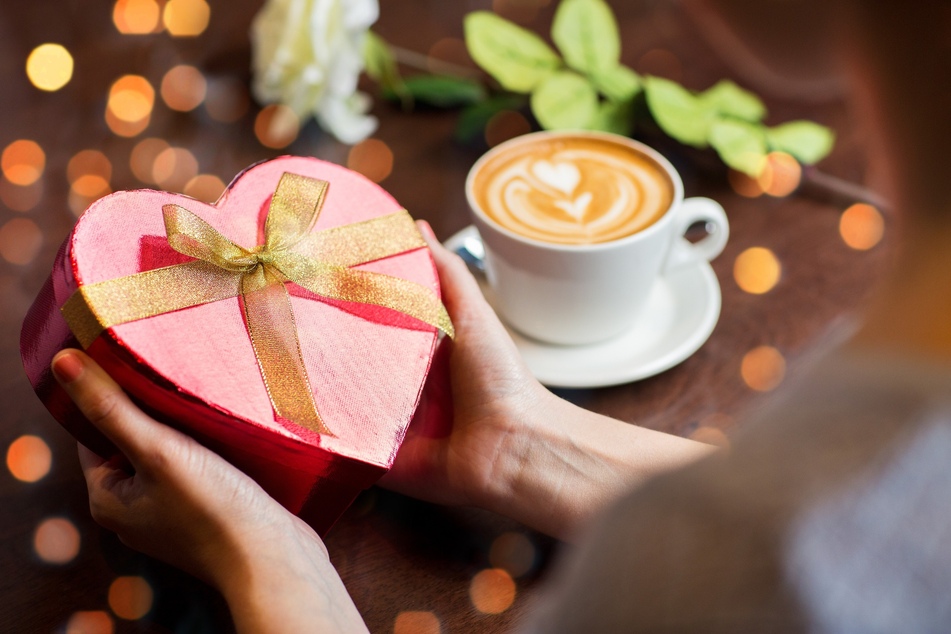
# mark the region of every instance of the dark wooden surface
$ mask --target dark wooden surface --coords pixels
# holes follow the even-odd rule
[[[123,73],[141,74],[157,87],[167,69],[178,63],[194,64],[210,78],[249,81],[248,25],[260,3],[214,1],[208,31],[195,38],[172,38],[166,33],[141,36],[120,35],[111,22],[111,3],[41,0],[0,5],[0,149],[19,138],[36,140],[46,152],[42,199],[30,211],[15,211],[0,202],[0,228],[15,219],[29,219],[42,234],[42,247],[26,264],[0,259],[0,386],[3,409],[0,424],[0,450],[24,435],[40,436],[52,450],[52,468],[39,482],[22,482],[0,467],[0,632],[62,632],[75,612],[103,612],[116,632],[175,632],[224,631],[231,627],[224,604],[211,589],[185,575],[131,551],[91,521],[73,440],[54,422],[32,392],[19,363],[18,336],[23,315],[47,275],[56,250],[76,219],[68,205],[67,161],[80,150],[98,148],[112,160],[112,190],[144,187],[129,168],[129,152],[142,137],[160,137],[194,152],[202,171],[227,181],[246,164],[286,152],[311,155],[346,164],[349,150],[309,123],[286,151],[263,148],[252,133],[257,104],[235,123],[215,122],[201,106],[190,114],[170,111],[157,96],[149,129],[132,139],[113,135],[102,118],[110,84]],[[613,388],[559,392],[583,406],[640,425],[703,439],[727,437],[742,428],[742,415],[766,397],[745,385],[740,372],[742,357],[757,346],[771,345],[785,357],[787,381],[804,357],[826,345],[831,332],[848,321],[882,271],[892,240],[863,253],[846,247],[838,232],[839,216],[851,201],[799,194],[786,198],[743,198],[732,191],[723,170],[708,167],[709,157],[662,145],[683,172],[688,195],[708,195],[724,204],[732,225],[731,243],[713,265],[724,293],[722,316],[710,340],[688,361],[654,378]],[[441,508],[378,490],[369,490],[348,512],[326,540],[332,556],[372,632],[392,632],[402,611],[431,612],[444,632],[505,631],[517,625],[559,545],[507,520],[474,510]],[[393,149],[393,172],[381,183],[416,216],[429,220],[443,239],[468,224],[462,185],[469,166],[486,147],[483,141],[463,145],[452,138],[459,112],[420,109],[410,113],[377,99],[374,110],[382,122],[375,136]],[[664,3],[613,3],[622,22],[623,60],[638,70],[675,78],[699,90],[732,73],[704,43],[695,25]],[[488,6],[488,2],[384,1],[377,31],[395,44],[423,53],[442,38],[461,38],[464,11]],[[507,564],[489,555],[494,540],[507,531],[525,535],[535,554],[531,570],[515,576],[516,598],[511,607],[494,616],[478,612],[470,599],[470,582],[482,569]],[[816,104],[767,99],[773,122],[808,117],[836,128],[838,148],[822,165],[823,171],[857,183],[864,179],[862,136],[837,100]],[[77,61],[71,82],[58,92],[44,93],[30,85],[23,68],[29,51],[43,42],[61,42]],[[742,292],[732,275],[736,256],[753,245],[771,249],[782,263],[782,280],[762,296]],[[67,518],[80,533],[79,554],[64,564],[45,563],[34,551],[34,531],[49,517]],[[120,618],[110,608],[107,591],[115,578],[130,575],[144,577],[154,592],[151,610],[137,621]],[[531,2],[510,2],[528,26],[547,34],[553,7],[524,11]]]

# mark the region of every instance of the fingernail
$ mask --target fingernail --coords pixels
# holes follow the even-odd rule
[[[62,383],[70,383],[76,380],[82,374],[84,367],[83,361],[74,352],[64,352],[55,357],[52,363],[52,370],[57,379]]]

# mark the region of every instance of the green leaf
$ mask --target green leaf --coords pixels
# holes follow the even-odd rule
[[[407,92],[416,102],[443,108],[447,108],[470,105],[486,98],[486,92],[482,84],[474,80],[456,77],[435,75],[416,75],[406,79],[404,83]]]
[[[613,101],[621,102],[630,100],[641,90],[642,84],[640,76],[634,70],[622,65],[618,65],[604,71],[592,73],[589,77],[601,94]]]
[[[722,114],[731,116],[754,123],[761,121],[765,116],[767,112],[765,105],[756,95],[738,86],[733,82],[728,80],[722,80],[699,96],[702,100]]]
[[[826,127],[810,121],[793,121],[766,130],[766,139],[771,149],[786,152],[805,164],[813,164],[819,161],[830,153],[834,144],[835,136],[833,131]]]
[[[726,118],[715,121],[711,127],[709,140],[710,144],[728,166],[754,177],[760,174],[765,164],[767,149],[764,127],[760,125],[735,119]]]
[[[410,95],[398,70],[397,64],[392,52],[385,40],[372,31],[367,31],[364,43],[363,54],[366,73],[370,78],[379,83],[385,94],[394,95],[403,101],[404,105],[408,105]]]
[[[467,143],[474,140],[483,133],[489,121],[498,113],[507,110],[518,110],[525,106],[526,98],[522,95],[502,94],[474,104],[465,108],[460,114],[456,127],[454,135],[457,140]]]
[[[611,8],[602,0],[562,0],[555,14],[552,29],[552,37],[569,66],[585,74],[590,74],[606,71],[618,65],[620,56],[620,39],[617,25]]]
[[[633,127],[632,108],[634,102],[606,101],[599,104],[597,113],[592,123],[589,127],[594,130],[609,132],[625,136],[630,136]]]
[[[596,90],[587,79],[571,71],[559,71],[546,79],[531,93],[531,110],[544,129],[586,129],[593,123],[598,110],[598,102]]]
[[[516,92],[529,92],[563,64],[556,52],[535,34],[488,11],[478,11],[466,15],[464,22],[465,41],[470,54],[477,64],[496,79],[504,88]]]
[[[716,111],[708,104],[675,82],[657,77],[646,77],[644,82],[647,104],[654,119],[664,132],[680,142],[697,147],[706,147],[711,127],[716,118]]]

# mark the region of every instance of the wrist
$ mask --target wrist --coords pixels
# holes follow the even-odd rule
[[[501,466],[494,486],[485,488],[490,494],[483,507],[517,520],[537,530],[562,539],[571,538],[598,512],[624,492],[667,470],[678,468],[711,452],[708,446],[606,417],[580,408],[545,391],[547,397],[538,399],[518,420],[503,458],[498,461]]]
[[[234,554],[231,565],[223,567],[215,584],[227,602],[238,631],[268,632],[307,631],[366,632],[365,625],[331,562],[325,546],[313,530],[299,519],[289,516],[283,526],[275,527],[259,540],[242,539]]]
[[[293,518],[282,516],[279,521],[272,521],[262,529],[247,531],[239,527],[227,531],[213,554],[214,564],[208,567],[212,574],[211,582],[231,605],[245,602],[274,585],[274,581],[268,577],[272,572],[282,568],[302,567],[303,562],[312,560],[315,546],[300,539],[293,524]],[[320,548],[324,547],[315,536]],[[326,550],[320,553],[326,557]]]
[[[481,488],[477,506],[520,521],[544,531],[537,520],[537,515],[552,507],[557,496],[557,482],[563,481],[561,473],[564,466],[572,461],[564,455],[576,449],[565,426],[571,424],[571,419],[564,410],[571,405],[538,385],[538,390],[522,399],[504,419],[508,427],[505,432],[506,442],[499,450],[492,473],[488,475],[486,485]]]

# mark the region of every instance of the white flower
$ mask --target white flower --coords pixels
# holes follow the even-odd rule
[[[268,0],[253,22],[251,32],[253,51],[253,91],[259,102],[266,103],[281,103],[291,108],[303,121],[314,115],[321,126],[343,142],[352,144],[363,140],[377,128],[377,119],[366,114],[370,104],[369,98],[356,90],[359,75],[363,69],[363,44],[367,30],[378,19],[379,11],[377,0]]]

